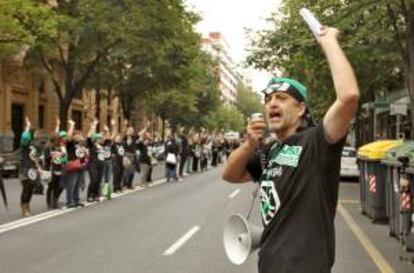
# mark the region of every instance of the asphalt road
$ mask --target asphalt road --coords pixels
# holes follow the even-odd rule
[[[0,272],[5,273],[28,272],[32,273],[59,272],[65,273],[74,272],[102,273],[109,272],[140,272],[144,273],[179,272],[204,273],[211,272],[229,272],[245,273],[257,272],[257,253],[253,253],[245,264],[238,266],[232,265],[226,258],[222,244],[222,230],[225,219],[233,213],[247,214],[251,201],[253,188],[253,184],[235,185],[224,183],[220,178],[221,171],[219,167],[203,173],[188,176],[182,182],[172,183],[161,183],[153,187],[132,192],[111,200],[74,210],[63,210],[45,211],[44,198],[39,198],[39,214],[31,218],[0,224]],[[337,256],[333,273],[414,272],[414,266],[400,261],[398,255],[400,248],[399,243],[387,235],[388,226],[375,225],[359,213],[358,188],[357,183],[341,183],[341,199],[336,220]],[[257,210],[252,216],[253,222],[259,222]],[[159,175],[163,175],[163,170],[159,169]],[[6,213],[0,213],[1,219]]]

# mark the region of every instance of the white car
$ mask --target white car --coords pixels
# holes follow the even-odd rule
[[[359,176],[359,172],[356,160],[356,152],[354,148],[350,147],[344,147],[343,152],[342,150],[341,164],[340,177],[343,178],[356,178],[356,180]]]

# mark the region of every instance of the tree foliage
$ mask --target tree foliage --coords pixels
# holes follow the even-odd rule
[[[264,113],[264,106],[262,102],[262,100],[259,94],[254,93],[252,90],[247,88],[243,85],[239,85],[237,88],[237,107],[242,114],[243,114],[246,119],[250,117],[252,113]]]
[[[406,61],[404,57],[408,51],[403,42],[407,34],[407,7],[404,0],[398,1],[371,0],[359,1],[342,1],[338,0],[306,1],[290,0],[284,1],[280,10],[276,11],[269,20],[273,28],[250,34],[251,39],[250,54],[248,62],[258,68],[262,68],[273,71],[280,68],[284,76],[296,78],[305,84],[310,90],[311,104],[317,117],[321,118],[335,98],[332,81],[327,63],[319,46],[298,13],[301,7],[305,6],[312,10],[323,24],[337,27],[341,32],[341,43],[356,72],[362,94],[362,103],[387,92],[402,88],[406,82],[404,76]]]
[[[232,106],[225,105],[221,105],[214,111],[209,113],[209,115],[204,119],[204,123],[208,129],[212,131],[217,130],[224,132],[231,130],[240,132],[244,130],[246,125],[246,120],[244,116],[236,107]]]

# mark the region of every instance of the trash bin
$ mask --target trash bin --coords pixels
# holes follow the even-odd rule
[[[401,144],[403,140],[383,140],[370,143],[363,146],[358,149],[358,164],[360,167],[360,188],[361,208],[361,212],[369,216],[374,221],[387,219],[385,192],[386,168],[381,164],[381,160],[384,158],[386,151]]]
[[[402,194],[400,181],[404,178],[404,167],[399,158],[404,157],[410,157],[414,152],[414,141],[405,141],[399,146],[389,149],[386,153],[384,158],[381,162],[386,169],[386,214],[389,219],[389,235],[398,237],[399,239],[402,234],[402,228],[403,216],[401,208],[401,202]]]

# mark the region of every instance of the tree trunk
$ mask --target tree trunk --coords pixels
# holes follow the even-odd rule
[[[65,130],[67,129],[68,113],[71,102],[68,100],[66,99],[59,102],[59,118],[61,122],[60,125],[60,130]]]
[[[408,56],[407,71],[407,86],[410,99],[411,103],[411,139],[414,138],[414,129],[412,129],[414,125],[414,4],[412,1],[408,7],[408,12],[407,21],[408,25],[407,34],[407,50]]]
[[[96,88],[95,93],[95,98],[96,110],[95,117],[97,118],[98,122],[97,129],[96,129],[99,133],[100,129],[100,120],[101,106],[100,101],[101,103],[101,92],[100,88]]]
[[[162,114],[161,118],[162,122],[162,141],[165,142],[165,118]]]
[[[123,98],[121,99],[122,103],[122,110],[124,118],[130,122],[131,122],[131,118],[132,108],[132,103],[128,100],[125,98]]]

